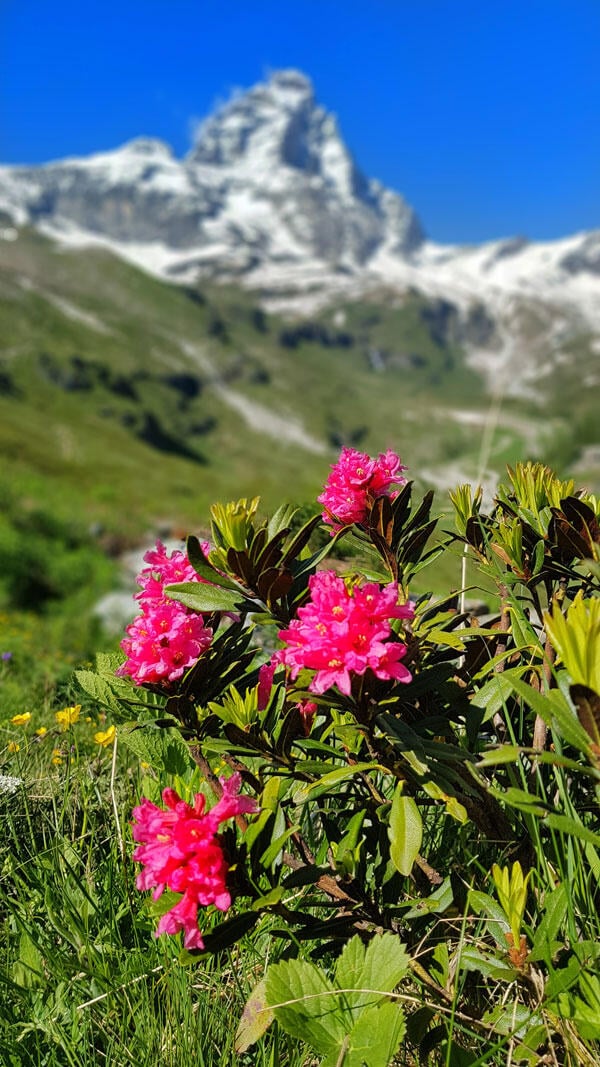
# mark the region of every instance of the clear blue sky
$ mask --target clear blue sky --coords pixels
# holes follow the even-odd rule
[[[436,240],[470,242],[517,233],[544,240],[600,226],[600,0],[210,0],[1,0],[0,11],[0,162],[31,163],[112,148],[141,133],[161,137],[181,156],[189,148],[191,127],[236,87],[252,86],[268,69],[295,66],[312,77],[319,101],[337,114],[343,134],[363,171],[404,194],[417,210],[428,233]]]

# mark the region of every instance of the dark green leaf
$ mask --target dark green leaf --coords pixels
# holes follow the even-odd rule
[[[249,610],[251,603],[238,592],[204,583],[177,583],[165,587],[165,592],[170,598],[182,603],[193,611],[201,613],[214,612],[230,612],[240,610]]]

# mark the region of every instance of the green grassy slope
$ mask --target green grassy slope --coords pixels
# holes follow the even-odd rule
[[[189,528],[201,524],[212,499],[260,493],[268,507],[285,495],[300,501],[313,499],[342,443],[373,452],[394,446],[416,476],[452,464],[474,474],[481,440],[481,427],[460,424],[453,416],[455,406],[485,413],[490,403],[477,376],[465,366],[462,352],[446,328],[443,311],[414,294],[388,305],[371,300],[326,311],[308,323],[290,323],[262,313],[247,293],[227,288],[184,289],[160,282],[102,250],[64,250],[33,231],[22,231],[17,241],[0,244],[0,452],[3,479],[35,497],[42,491],[58,510],[83,509],[87,519],[131,537],[162,520]],[[518,429],[498,434],[491,452],[495,467],[524,456],[524,440]],[[285,432],[268,434],[255,427],[271,423],[280,418],[310,439],[306,448],[287,440]]]

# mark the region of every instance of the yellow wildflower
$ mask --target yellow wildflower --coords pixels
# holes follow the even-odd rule
[[[32,716],[31,712],[26,712],[14,715],[11,719],[11,722],[13,725],[22,726],[26,725],[30,720]]]
[[[113,743],[116,731],[115,725],[111,725],[104,731],[97,731],[94,736],[94,741],[101,746],[107,746]]]
[[[57,766],[63,762],[62,757],[62,751],[58,748],[53,749],[51,763]]]
[[[20,751],[20,746],[17,742],[11,741],[8,744],[8,752],[12,753],[16,753]]]
[[[55,717],[58,724],[65,731],[79,720],[81,705],[74,705],[76,706],[67,707],[55,713]]]
[[[37,736],[42,737],[47,733],[47,728],[44,726],[40,727],[35,732]]]

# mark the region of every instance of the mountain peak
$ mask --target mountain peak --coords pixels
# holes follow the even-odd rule
[[[310,115],[315,109],[313,88],[310,79],[300,71],[289,69],[272,72],[268,81],[259,83],[245,91],[234,90],[229,100],[204,121],[199,128],[195,144],[188,158],[192,162],[208,165],[225,166],[236,165],[247,156],[268,158],[268,167],[276,161],[285,162],[285,142],[291,128],[299,124],[304,128]]]
[[[112,243],[127,254],[167,263],[170,276],[256,277],[263,270],[322,268],[346,276],[362,270],[381,250],[400,257],[410,255],[424,240],[417,217],[401,197],[362,175],[341,135],[336,117],[317,102],[311,80],[298,69],[283,69],[270,72],[265,80],[244,91],[238,91],[202,123],[192,150],[184,160],[173,158],[167,145],[150,138],[139,138],[114,151],[42,167],[7,168],[0,172],[0,199],[16,217],[64,234],[77,231]]]
[[[292,68],[273,71],[269,74],[269,85],[273,90],[286,92],[299,95],[312,97],[314,93],[313,86],[311,79],[301,71]]]

